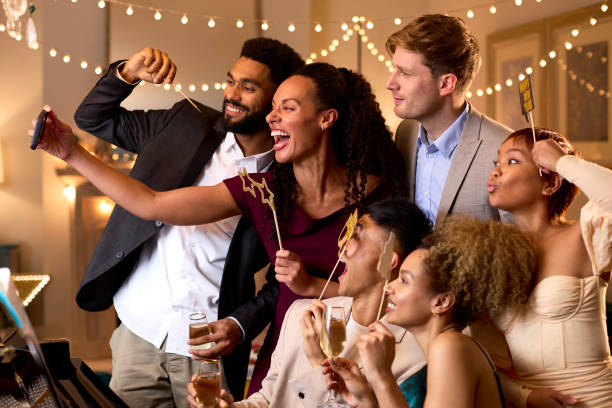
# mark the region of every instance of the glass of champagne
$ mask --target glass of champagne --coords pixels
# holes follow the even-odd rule
[[[190,339],[199,337],[211,334],[210,326],[209,325],[205,313],[201,312],[190,314],[189,319],[190,319],[189,326],[189,337]],[[202,344],[189,346],[193,349],[198,350],[203,350],[208,349],[214,346],[214,342],[211,342]]]
[[[221,374],[220,359],[203,359],[199,365],[198,372],[194,385],[196,392],[196,399],[199,405],[203,408],[215,408],[218,404],[220,392]]]
[[[322,350],[328,358],[333,358],[338,357],[345,347],[346,341],[346,328],[344,311],[343,307],[331,306],[327,306],[321,328],[320,333],[320,345]],[[332,390],[326,403],[316,407],[325,408],[338,408],[347,407],[349,406],[336,400],[336,392]]]

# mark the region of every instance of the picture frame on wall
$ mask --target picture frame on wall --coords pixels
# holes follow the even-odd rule
[[[530,67],[535,72],[532,76],[532,83],[535,100],[535,108],[533,112],[534,123],[537,125],[542,123],[543,117],[539,104],[544,93],[544,82],[541,76],[536,71],[540,57],[544,52],[544,32],[539,25],[530,24],[521,27],[494,34],[488,37],[488,63],[489,83],[501,85],[501,90],[493,93],[489,98],[489,107],[488,114],[505,125],[513,129],[518,129],[531,126],[521,111],[518,86],[519,81],[519,74],[524,73],[526,68]]]
[[[488,115],[514,129],[530,126],[521,114],[518,93],[518,72],[526,72],[527,67],[531,67],[535,104],[533,113],[535,126],[551,128],[567,136],[584,158],[612,168],[612,106],[610,92],[612,81],[612,16],[602,12],[597,4],[493,33],[487,37],[487,51],[488,83],[501,85],[501,89],[488,96]],[[506,83],[509,78],[513,82],[510,87]]]
[[[584,158],[608,166],[612,166],[612,105],[610,97],[610,87],[612,76],[612,66],[610,59],[612,52],[612,18],[599,18],[596,25],[580,27],[578,36],[565,40],[574,26],[560,25],[552,28],[552,38],[557,43],[569,42],[571,46],[561,48],[558,62],[554,68],[558,86],[554,90],[552,97],[554,104],[554,127],[569,138]]]

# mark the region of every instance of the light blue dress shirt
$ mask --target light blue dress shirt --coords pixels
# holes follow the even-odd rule
[[[465,109],[452,125],[445,130],[439,138],[432,142],[428,139],[426,130],[420,124],[417,142],[417,157],[415,187],[415,202],[434,226],[436,220],[438,209],[453,155],[468,117],[470,106],[467,101]]]

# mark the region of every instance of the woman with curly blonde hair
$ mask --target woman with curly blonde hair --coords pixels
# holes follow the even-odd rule
[[[426,238],[420,248],[410,254],[402,264],[398,278],[389,285],[388,294],[387,320],[412,332],[427,358],[427,390],[424,407],[503,407],[504,403],[497,373],[488,355],[480,345],[462,332],[466,325],[485,315],[496,315],[507,307],[519,307],[524,304],[530,291],[533,272],[536,264],[535,252],[529,240],[513,226],[492,222],[485,223],[471,218],[450,216],[434,234]],[[389,368],[394,357],[394,337],[384,326],[377,322],[370,325],[370,332],[362,336],[358,344],[363,376],[355,362],[337,359],[328,363],[343,379],[336,386],[347,401],[354,406],[407,407],[400,388],[395,384]]]

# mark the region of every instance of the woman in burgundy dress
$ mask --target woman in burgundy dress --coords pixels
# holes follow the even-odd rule
[[[300,298],[319,296],[329,274],[337,260],[337,239],[350,212],[377,200],[406,193],[403,161],[392,140],[369,84],[361,75],[323,63],[314,63],[306,66],[279,86],[272,101],[272,110],[267,118],[274,141],[275,158],[278,163],[269,173],[248,174],[252,181],[261,182],[263,178],[273,191],[283,249],[279,248],[273,215],[268,205],[262,203],[258,188],[255,197],[243,188],[243,178],[248,185],[248,177],[236,177],[214,186],[196,186],[161,192],[154,191],[145,185],[106,166],[76,143],[72,130],[51,112],[40,148],[64,160],[87,177],[103,192],[125,209],[144,219],[152,219],[175,225],[196,225],[217,221],[234,215],[245,214],[253,221],[263,241],[280,285],[275,316],[260,354],[249,392],[257,391],[268,370],[270,355],[275,346],[285,312],[293,301]],[[324,297],[336,296],[337,283],[331,282]]]

